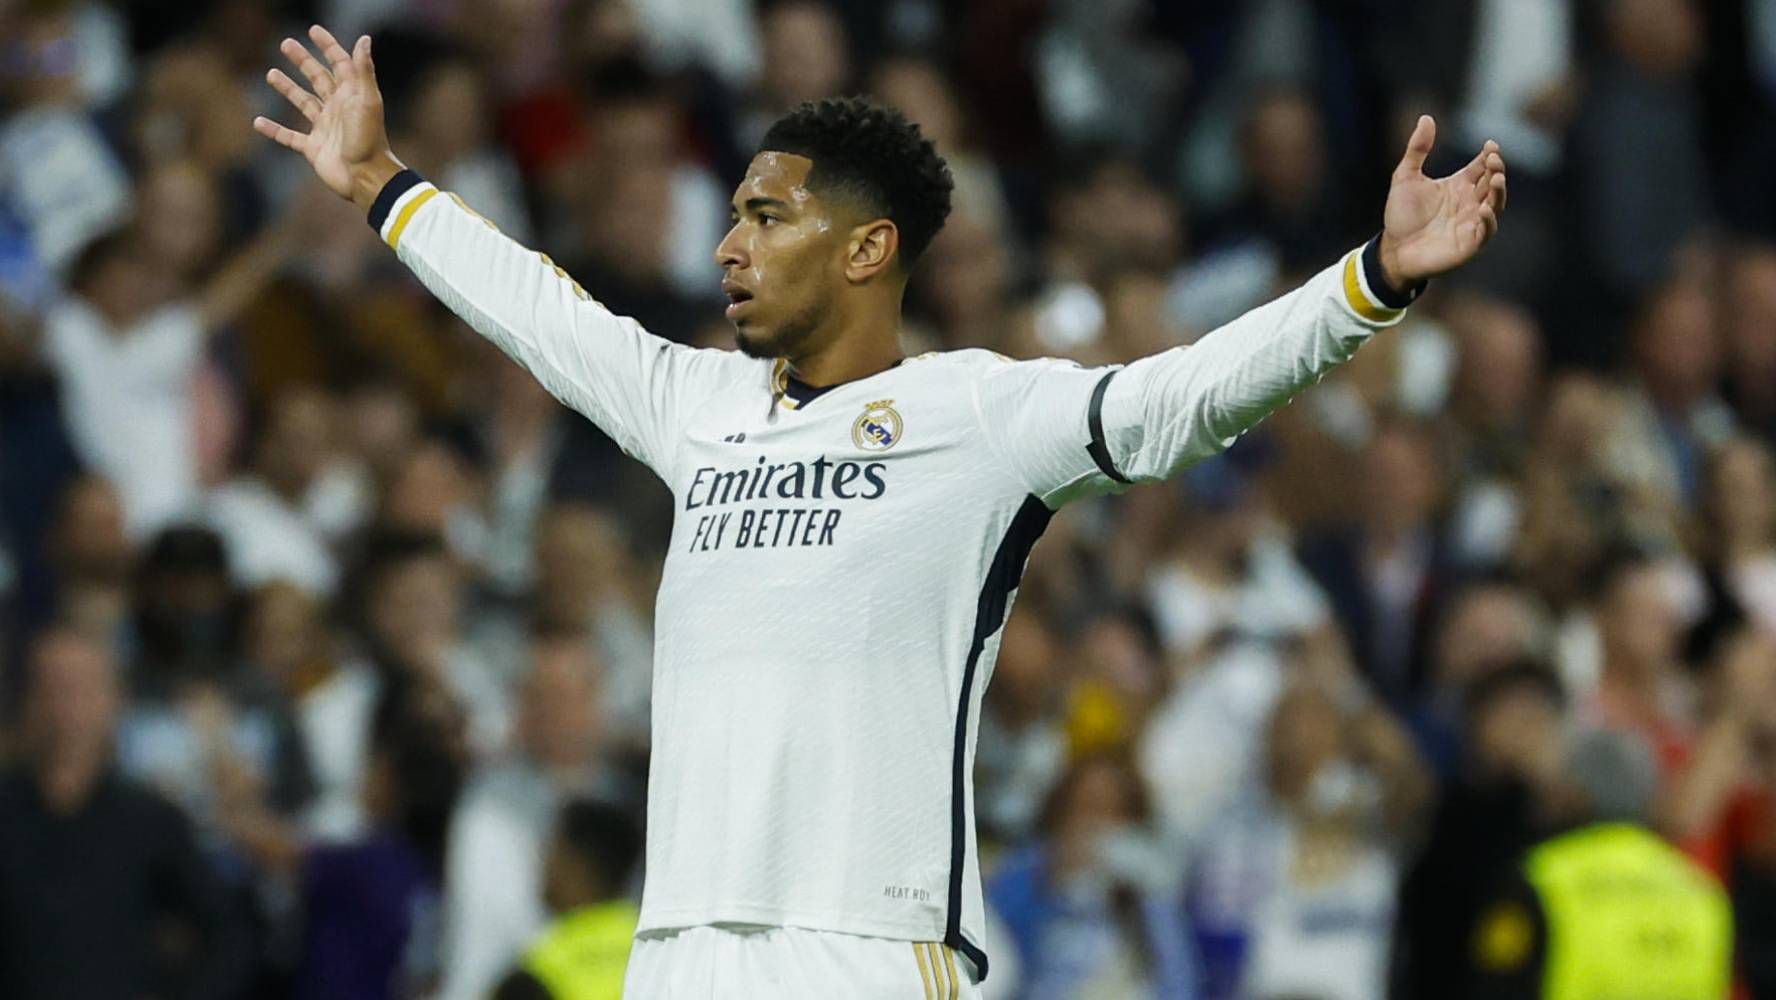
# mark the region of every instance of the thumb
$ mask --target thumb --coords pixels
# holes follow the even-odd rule
[[[1434,120],[1430,115],[1420,115],[1408,142],[1403,156],[1395,172],[1396,176],[1405,173],[1420,173],[1435,141],[1436,128]]]

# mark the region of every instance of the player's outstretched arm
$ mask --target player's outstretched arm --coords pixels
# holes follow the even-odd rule
[[[1428,279],[1456,270],[1474,258],[1497,232],[1506,197],[1506,165],[1496,143],[1488,141],[1468,165],[1444,178],[1431,178],[1422,171],[1435,139],[1435,121],[1422,115],[1392,176],[1381,232],[1365,246],[1350,253],[1294,291],[1245,314],[1189,346],[1141,359],[1114,373],[1097,397],[1090,418],[1095,449],[1114,478],[1130,481],[1160,479],[1231,444],[1234,439],[1350,357],[1377,330],[1397,322]]]
[[[562,402],[590,418],[625,449],[663,474],[682,409],[735,369],[735,359],[726,352],[692,350],[650,335],[632,320],[612,315],[547,258],[515,243],[453,197],[444,195],[402,164],[390,149],[368,36],[359,38],[350,52],[319,24],[308,33],[320,57],[296,39],[286,38],[279,47],[307,83],[306,87],[276,68],[266,78],[308,123],[306,132],[259,116],[254,130],[305,157],[322,183],[366,212],[373,227],[435,296],[529,371]]]

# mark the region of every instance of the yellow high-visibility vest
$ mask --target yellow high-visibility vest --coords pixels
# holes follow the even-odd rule
[[[527,953],[522,966],[546,988],[554,1000],[620,1000],[627,960],[638,922],[639,910],[632,902],[622,900],[582,907],[559,918]]]
[[[1547,921],[1543,998],[1554,1000],[1724,1000],[1730,991],[1733,936],[1731,909],[1725,894],[1712,875],[1654,834],[1636,826],[1612,823],[1592,826],[1553,839],[1531,851],[1525,872],[1539,899]]]

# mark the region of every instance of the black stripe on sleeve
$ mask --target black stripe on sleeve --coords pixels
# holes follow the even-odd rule
[[[1087,449],[1100,471],[1107,477],[1119,483],[1132,482],[1117,471],[1107,449],[1102,420],[1102,405],[1109,383],[1119,369],[1113,369],[1105,374],[1095,386],[1089,402],[1088,419],[1090,438]]]
[[[967,770],[967,738],[971,697],[979,660],[987,640],[1003,626],[1011,600],[1031,551],[1054,513],[1034,495],[1027,496],[1011,522],[987,570],[979,596],[973,634],[964,669],[954,737],[951,814],[952,834],[945,945],[959,952],[975,966],[979,981],[986,979],[988,965],[986,953],[961,935],[963,885],[968,838],[966,797],[969,786]]]
[[[1381,305],[1390,309],[1403,309],[1411,305],[1427,287],[1427,282],[1422,280],[1404,291],[1394,290],[1384,279],[1379,256],[1380,234],[1367,243],[1362,251],[1361,264],[1370,291]]]
[[[425,180],[418,173],[410,169],[403,169],[387,182],[372,203],[367,220],[371,228],[380,234],[383,225],[397,200],[408,191]]]

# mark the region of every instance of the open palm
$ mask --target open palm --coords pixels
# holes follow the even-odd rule
[[[304,155],[323,184],[344,198],[354,198],[359,192],[362,167],[389,156],[381,94],[375,79],[368,36],[360,37],[349,54],[330,32],[316,24],[308,34],[326,60],[325,64],[294,38],[286,38],[279,48],[310,84],[306,90],[278,68],[269,71],[266,78],[311,124],[307,134],[285,127],[265,117],[255,118],[254,128],[263,135]]]
[[[1470,261],[1497,231],[1506,198],[1505,164],[1497,144],[1489,140],[1463,170],[1436,180],[1423,173],[1423,165],[1435,141],[1435,123],[1428,115],[1420,117],[1393,177],[1384,212],[1383,262],[1391,278],[1406,286],[1448,272]]]

